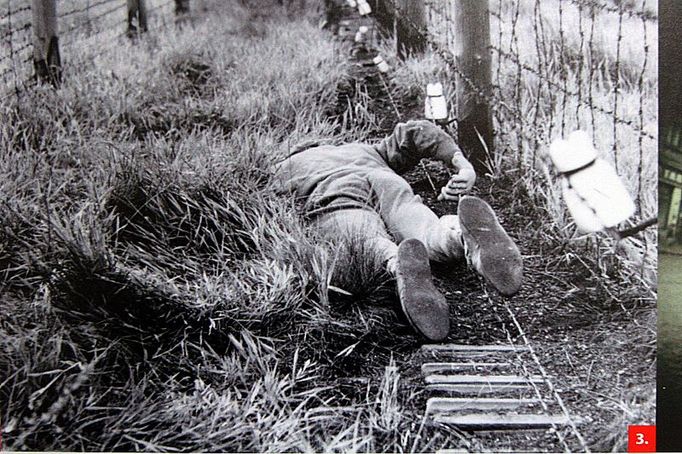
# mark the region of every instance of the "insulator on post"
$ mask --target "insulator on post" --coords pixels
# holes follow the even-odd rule
[[[440,124],[447,123],[448,121],[448,112],[447,103],[443,93],[443,89],[442,85],[439,81],[438,83],[428,84],[427,83],[425,103],[425,113],[424,111],[425,118]]]
[[[352,8],[356,8],[358,6],[356,0],[347,0],[347,4]]]
[[[360,26],[355,36],[355,42],[358,43],[365,41],[366,35],[370,29],[366,26]]]
[[[358,9],[361,16],[369,15],[372,11],[371,7],[367,2],[366,0],[358,0]]]
[[[609,163],[599,158],[589,136],[584,131],[575,131],[569,135],[567,140],[557,139],[550,146],[549,155],[556,169],[562,176],[562,190],[565,202],[576,225],[582,232],[589,233],[615,227],[633,215],[635,211],[635,205],[623,182]]]
[[[381,55],[377,55],[373,60],[374,64],[377,66],[378,70],[382,73],[386,73],[389,71],[389,67],[387,63],[383,58]]]

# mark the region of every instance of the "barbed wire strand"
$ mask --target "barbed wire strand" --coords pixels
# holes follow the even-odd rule
[[[614,94],[614,102],[613,106],[614,114],[614,118],[618,116],[618,106],[620,87],[620,59],[622,40],[623,15],[622,10],[619,14],[617,43],[616,46],[615,73]],[[613,123],[613,143],[614,167],[617,174],[619,170],[618,147],[618,125],[615,120]]]
[[[594,106],[593,79],[595,62],[594,49],[594,38],[596,17],[594,9],[590,9],[591,26],[590,27],[590,35],[588,43],[589,51],[589,69],[588,82],[589,80],[588,89],[588,106],[590,110],[591,124],[591,135],[594,139],[596,135],[596,125],[594,111]]]
[[[565,55],[565,47],[564,22],[564,0],[559,0],[559,17],[560,61],[561,72],[566,70]],[[561,123],[561,137],[565,137],[566,117],[566,112],[568,85],[568,75],[564,74],[562,78],[563,80],[563,87]]]
[[[15,16],[19,13],[23,12],[24,11],[31,11],[31,6],[30,4],[25,6],[14,9],[11,8],[11,2],[8,1],[8,8],[7,13],[4,13],[0,15],[0,20],[4,20],[8,18],[10,16]]]
[[[640,133],[638,139],[638,149],[639,147],[637,172],[638,178],[637,202],[636,205],[640,216],[644,216],[644,210],[642,198],[642,189],[644,186],[644,178],[643,165],[644,161],[643,148],[643,136],[641,132],[644,130],[644,80],[649,58],[648,26],[646,21],[643,17],[641,20],[643,32],[644,58],[638,81],[639,101]],[[649,249],[649,236],[646,231],[642,235],[644,246],[644,250],[640,276],[643,280],[646,270],[646,259],[650,256]],[[647,4],[647,0],[643,0],[642,5],[643,12],[646,8]],[[656,254],[656,249],[654,248],[654,254]]]
[[[120,4],[119,0],[100,0],[92,4],[88,1],[84,7],[79,8],[67,11],[57,16],[60,18],[64,18],[73,15],[81,13],[86,13],[90,10],[102,5],[110,4],[115,2]]]
[[[585,57],[584,52],[584,43],[585,39],[583,25],[583,11],[584,7],[581,3],[578,7],[578,22],[580,41],[579,47],[578,70],[577,80],[578,82],[578,90],[577,95],[578,99],[582,99],[583,71]],[[576,105],[576,122],[578,129],[581,129],[580,118],[580,113],[581,103],[577,102]]]

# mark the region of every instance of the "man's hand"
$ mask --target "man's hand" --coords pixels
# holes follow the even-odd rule
[[[459,196],[471,190],[475,183],[476,175],[473,168],[466,167],[459,170],[459,172],[451,177],[446,186],[441,189],[441,193],[438,198],[438,200],[457,200]]]

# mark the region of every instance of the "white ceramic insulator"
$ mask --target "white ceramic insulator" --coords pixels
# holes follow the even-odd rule
[[[360,26],[358,31],[356,33],[355,38],[355,42],[363,42],[368,31],[368,27],[366,26]]]
[[[427,84],[425,103],[425,118],[431,120],[437,121],[448,120],[448,112],[447,103],[443,93],[443,88],[441,83]]]
[[[389,67],[387,63],[380,54],[373,59],[374,63],[377,67],[381,73],[385,73],[389,71]]]
[[[358,5],[359,12],[361,16],[369,15],[372,11],[371,6],[365,1],[367,0],[359,0]]]

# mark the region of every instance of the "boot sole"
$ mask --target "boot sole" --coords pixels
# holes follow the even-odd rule
[[[459,200],[458,213],[463,237],[467,253],[479,253],[479,274],[498,291],[505,296],[510,296],[518,292],[521,286],[523,277],[523,268],[522,259],[519,249],[500,224],[492,208],[482,200],[471,196],[464,196]]]
[[[414,330],[428,340],[434,342],[439,342],[446,338],[450,329],[448,305],[445,298],[434,285],[427,251],[424,245],[417,239],[406,239],[398,246],[397,271],[396,275],[401,305],[403,311]]]

